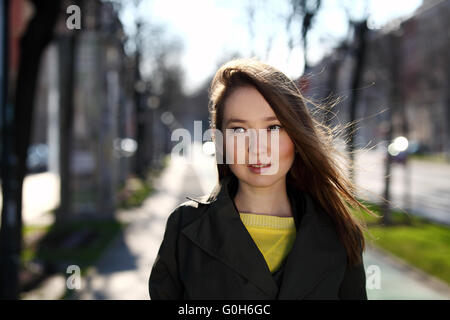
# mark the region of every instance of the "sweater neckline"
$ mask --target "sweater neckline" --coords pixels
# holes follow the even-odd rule
[[[293,217],[283,217],[267,215],[243,212],[239,212],[241,219],[245,226],[266,228],[277,229],[295,229],[295,222]]]

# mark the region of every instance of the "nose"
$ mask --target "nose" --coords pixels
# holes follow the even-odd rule
[[[248,151],[249,157],[249,164],[264,163],[269,163],[270,161],[268,154],[270,151],[270,147],[269,143],[270,137],[268,137],[267,130],[261,129],[256,130],[252,130],[250,131]]]

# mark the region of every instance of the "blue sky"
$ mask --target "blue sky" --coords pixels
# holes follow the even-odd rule
[[[193,0],[189,1],[173,0],[142,0],[136,12],[130,0],[121,15],[126,31],[132,33],[134,17],[138,15],[144,20],[164,25],[167,33],[183,41],[184,50],[180,58],[186,73],[185,92],[191,92],[204,82],[206,78],[216,71],[218,61],[234,52],[239,52],[244,56],[254,56],[276,67],[291,77],[298,77],[303,71],[303,54],[299,40],[300,26],[293,23],[290,31],[286,31],[285,20],[290,8],[288,0]],[[308,52],[309,63],[316,63],[341,39],[348,33],[344,7],[354,19],[361,17],[365,11],[369,12],[369,27],[379,28],[391,20],[400,17],[406,17],[422,4],[422,0],[322,0],[323,6],[309,37],[310,46]],[[246,8],[253,3],[256,9],[253,24],[250,24]],[[296,41],[291,51],[288,46],[289,32]],[[250,25],[252,25],[254,37],[251,36]]]

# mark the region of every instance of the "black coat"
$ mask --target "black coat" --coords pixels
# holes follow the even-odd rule
[[[242,222],[232,199],[237,185],[237,178],[227,176],[211,195],[195,198],[191,197],[172,212],[167,221],[164,238],[152,269],[149,281],[149,292],[152,299],[366,299],[366,278],[363,263],[352,268],[347,265],[346,252],[343,245],[339,240],[332,220],[308,194],[289,187],[288,194],[292,207],[297,233],[294,245],[279,271],[271,273],[262,255]]]

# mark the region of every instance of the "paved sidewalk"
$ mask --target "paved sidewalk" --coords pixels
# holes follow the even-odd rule
[[[81,291],[77,293],[78,299],[149,299],[148,286],[148,280],[152,266],[163,237],[167,218],[176,206],[185,201],[185,195],[202,195],[202,189],[193,171],[183,158],[173,157],[155,184],[155,191],[152,196],[145,200],[143,206],[138,209],[119,212],[118,217],[120,221],[129,223],[123,234],[118,237],[100,259],[97,265],[88,272],[87,278],[83,279]]]
[[[163,172],[156,185],[156,191],[146,200],[141,208],[130,211],[123,211],[118,214],[120,220],[130,223],[123,235],[119,236],[102,257],[96,267],[92,269],[87,278],[83,280],[83,288],[78,293],[78,299],[149,299],[148,290],[148,278],[164,233],[165,223],[169,213],[179,204],[185,201],[185,196],[209,193],[215,184],[216,174],[214,170],[214,158],[202,155],[198,146],[193,149],[194,159],[186,159],[178,157],[172,158],[168,166]],[[365,268],[368,279],[368,299],[450,299],[450,290],[448,286],[439,281],[430,280],[427,276],[379,250],[369,248],[364,255]],[[379,277],[379,284],[375,280]]]
[[[366,279],[368,299],[373,300],[450,300],[450,287],[439,279],[434,278],[419,270],[411,266],[400,259],[382,250],[372,247],[368,247],[363,256],[367,279]],[[379,276],[379,284],[373,277]],[[378,272],[378,275],[373,274]]]

